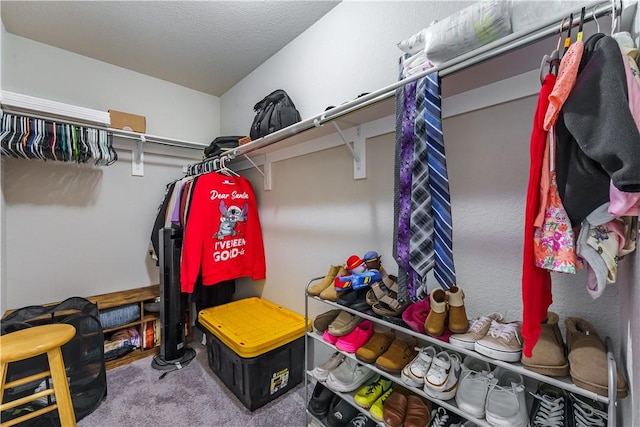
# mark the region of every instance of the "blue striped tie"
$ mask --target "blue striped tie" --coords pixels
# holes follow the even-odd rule
[[[416,94],[416,115],[414,123],[414,129],[415,137],[413,147],[413,156],[411,170],[411,202],[410,225],[409,259],[410,265],[420,278],[420,283],[417,287],[416,296],[420,299],[427,295],[426,284],[426,275],[434,266],[434,220],[432,212],[432,203],[429,182],[429,173],[427,143],[427,103],[426,95],[427,91],[426,78],[417,81]]]
[[[456,283],[455,269],[453,259],[452,222],[448,178],[442,129],[441,112],[441,99],[438,73],[433,73],[426,76],[425,110],[427,150],[428,154],[429,184],[431,195],[432,210],[435,221],[435,239],[434,243],[435,257],[434,275],[441,287],[448,289]]]

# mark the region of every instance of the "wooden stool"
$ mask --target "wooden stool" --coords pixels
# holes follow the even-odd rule
[[[28,328],[0,336],[0,404],[3,400],[5,390],[37,380],[52,377],[53,389],[47,389],[19,399],[0,405],[1,412],[52,394],[55,396],[55,403],[26,415],[15,418],[2,423],[0,427],[11,426],[57,409],[62,427],[76,426],[76,422],[69,389],[66,372],[61,350],[61,346],[70,341],[76,334],[75,327],[67,324],[50,324]],[[47,354],[50,370],[6,383],[8,364],[30,358],[45,353]]]

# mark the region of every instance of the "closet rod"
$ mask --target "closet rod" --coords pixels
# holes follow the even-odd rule
[[[61,117],[51,116],[3,107],[2,111],[9,114],[13,114],[21,116],[50,121],[63,123],[72,125],[101,130],[105,130],[115,136],[128,139],[139,141],[144,137],[144,141],[163,145],[183,148],[203,150],[206,146],[202,144],[183,140],[175,139],[152,135],[139,133],[101,126],[93,124],[79,122]]]
[[[321,115],[319,122],[321,124],[353,111],[394,95],[396,89],[408,83],[419,79],[437,71],[443,77],[473,66],[500,55],[536,42],[559,32],[558,23],[567,16],[567,11],[542,24],[533,26],[526,30],[511,34],[491,43],[455,58],[440,65],[422,71],[348,103],[339,106]],[[613,10],[611,2],[604,3],[600,0],[587,3],[584,7],[590,9],[599,6],[596,10],[585,17],[585,22],[592,21],[594,15],[598,18],[608,14]],[[578,25],[580,18],[578,14],[570,24],[567,19],[564,27]],[[616,9],[620,11],[621,7]]]
[[[223,155],[230,159],[242,155],[246,155],[254,151],[271,145],[289,137],[313,127],[317,127],[355,111],[369,106],[395,95],[396,89],[434,72],[439,71],[443,77],[526,45],[534,43],[559,32],[558,23],[569,14],[569,10],[539,25],[535,25],[524,31],[513,33],[494,42],[455,58],[445,63],[420,72],[375,91],[281,130],[250,143],[238,147]],[[592,21],[595,14],[596,19],[612,12],[612,3],[599,0],[585,3],[584,7],[588,9],[598,8],[586,16],[585,22]],[[579,23],[579,13],[574,21],[565,25],[575,25]],[[621,7],[616,7],[619,12]]]

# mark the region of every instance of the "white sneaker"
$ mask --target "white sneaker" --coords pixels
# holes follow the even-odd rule
[[[485,414],[485,409],[486,399],[490,384],[493,377],[489,363],[476,359],[471,356],[466,356],[463,364],[455,399],[458,407],[478,419],[483,419]]]
[[[521,360],[522,348],[522,341],[520,337],[521,331],[521,322],[500,323],[494,320],[491,324],[489,331],[485,337],[477,341],[474,346],[475,351],[481,354],[485,355],[494,359],[509,362],[518,362]]]
[[[431,346],[421,348],[417,347],[415,349],[419,354],[408,364],[402,369],[401,376],[402,380],[408,385],[422,388],[425,383],[425,377],[430,367],[432,360],[436,355],[436,348]]]
[[[360,364],[356,361],[348,357],[345,357],[342,363],[336,368],[330,372],[325,383],[326,387],[334,391],[341,392],[350,392],[355,390],[360,387],[369,380],[375,377],[376,373],[368,368]]]
[[[320,365],[316,366],[311,373],[314,378],[319,381],[324,382],[327,378],[330,372],[339,366],[343,362],[345,355],[338,352],[334,352],[329,359]]]
[[[523,378],[520,374],[501,368],[497,368],[494,372],[494,378],[492,379],[486,402],[486,420],[492,425],[498,427],[526,427],[529,422],[525,398],[525,387],[523,382]]]
[[[449,343],[455,346],[473,350],[475,345],[475,342],[483,338],[489,331],[492,321],[502,321],[502,315],[498,313],[493,313],[486,316],[482,316],[472,321],[467,333],[461,334],[452,334],[449,338]]]
[[[455,396],[460,374],[460,356],[455,353],[449,353],[442,351],[433,358],[425,379],[424,391],[430,396],[437,399],[448,400]]]

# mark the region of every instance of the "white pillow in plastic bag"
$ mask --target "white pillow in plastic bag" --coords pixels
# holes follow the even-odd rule
[[[422,33],[426,55],[431,62],[437,65],[469,52],[479,47],[490,43],[512,33],[511,18],[511,1],[492,0],[478,2],[426,28]]]

